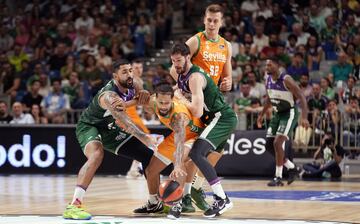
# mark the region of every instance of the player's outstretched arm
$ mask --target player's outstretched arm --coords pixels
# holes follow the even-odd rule
[[[107,110],[109,110],[112,115],[117,122],[119,122],[125,131],[133,135],[150,148],[155,149],[157,146],[156,139],[153,138],[145,133],[134,124],[124,111],[125,104],[126,104],[115,92],[111,91],[105,91],[99,98],[99,102],[101,106],[102,107]]]
[[[172,128],[174,131],[174,141],[176,148],[176,150],[174,154],[175,160],[174,166],[174,170],[171,174],[170,177],[175,178],[177,178],[181,176],[185,176],[186,174],[182,167],[183,167],[184,152],[185,136],[186,132],[185,132],[187,124],[188,126],[189,120],[189,119],[187,115],[183,113],[176,113],[172,118],[171,124]]]

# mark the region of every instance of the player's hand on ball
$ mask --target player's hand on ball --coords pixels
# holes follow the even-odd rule
[[[186,176],[187,174],[184,170],[183,166],[175,166],[173,171],[171,173],[169,177],[174,180],[180,177]]]
[[[146,90],[140,90],[138,94],[138,103],[142,105],[148,104],[148,103],[150,99],[150,93]]]

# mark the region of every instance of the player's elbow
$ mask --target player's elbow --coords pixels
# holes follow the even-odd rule
[[[192,111],[192,115],[197,118],[199,118],[203,115],[203,111],[201,107],[201,109],[195,108],[196,109]]]

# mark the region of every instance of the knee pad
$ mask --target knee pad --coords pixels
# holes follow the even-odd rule
[[[268,151],[271,155],[275,156],[274,140],[276,138],[272,137],[268,137],[266,138],[266,142],[265,147],[267,152]]]
[[[206,141],[202,139],[197,139],[194,143],[192,148],[191,149],[189,153],[189,156],[194,162],[195,163],[202,157],[206,158],[208,154],[209,154],[211,149],[213,148],[211,144]]]

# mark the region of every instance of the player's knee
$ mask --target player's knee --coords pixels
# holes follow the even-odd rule
[[[104,155],[104,149],[103,151],[102,147],[98,146],[96,148],[92,149],[90,153],[88,153],[88,160],[95,163],[101,163],[103,159]]]
[[[192,148],[189,153],[189,157],[196,163],[197,161],[203,157],[206,157],[212,146],[207,142],[205,140],[199,139],[194,143],[194,144]]]
[[[283,136],[278,136],[274,139],[274,143],[273,146],[274,144],[274,149],[277,150],[283,150],[283,144],[286,139],[285,140]]]

